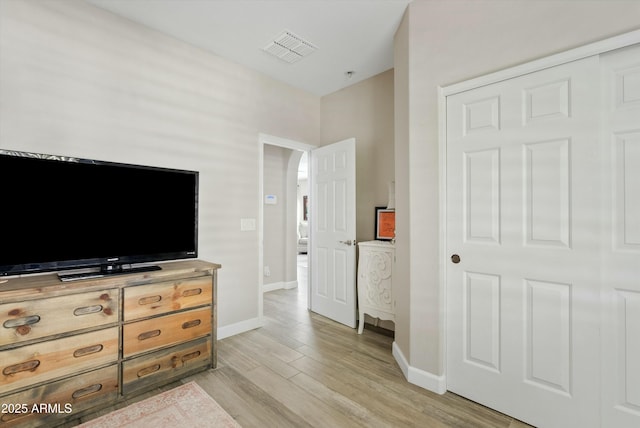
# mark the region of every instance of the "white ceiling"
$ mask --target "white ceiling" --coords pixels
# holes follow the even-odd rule
[[[413,0],[148,0],[84,0],[95,5],[260,72],[278,80],[320,96],[328,94],[393,68],[393,39],[407,5]],[[262,50],[286,29],[316,46],[318,50],[291,65]],[[350,71],[354,72],[350,78],[346,73]]]

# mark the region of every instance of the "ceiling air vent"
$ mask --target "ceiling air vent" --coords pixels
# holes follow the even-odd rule
[[[288,31],[285,31],[274,39],[274,41],[265,46],[263,50],[288,63],[293,63],[314,52],[318,48],[311,43]]]

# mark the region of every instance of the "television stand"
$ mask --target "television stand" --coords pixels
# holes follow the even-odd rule
[[[123,268],[122,265],[103,265],[99,271],[95,271],[71,273],[58,273],[58,277],[61,281],[65,282],[88,279],[99,278],[115,275],[129,274],[154,271],[161,270],[161,267],[157,265],[150,265],[127,268]]]

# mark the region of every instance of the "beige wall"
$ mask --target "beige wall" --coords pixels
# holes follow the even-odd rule
[[[352,137],[356,138],[356,220],[357,224],[356,241],[374,240],[374,206],[386,206],[388,201],[388,183],[394,180],[394,154],[393,150],[394,132],[393,69],[321,98],[321,145],[337,142]]]
[[[42,1],[0,0],[0,148],[200,170],[199,258],[222,264],[219,276],[219,326],[223,328],[237,324],[249,327],[259,316],[258,284],[259,280],[257,231],[240,231],[240,219],[248,218],[258,219],[259,132],[315,145],[320,143],[320,100],[317,96],[298,90],[191,46],[77,0]],[[61,200],[72,199],[76,189],[61,193]]]
[[[276,196],[276,204],[265,204],[263,198],[263,275],[265,266],[269,268],[270,276],[263,276],[263,290],[269,291],[281,288],[294,288],[297,284],[297,225],[298,207],[297,192],[298,184],[297,179],[298,167],[302,152],[265,143],[263,153],[263,196],[270,195]]]
[[[535,59],[639,28],[640,1],[583,1],[415,0],[409,6],[395,40],[396,62],[396,199],[399,218],[397,236],[398,282],[408,287],[398,291],[397,313],[407,315],[399,318],[396,325],[396,342],[411,367],[428,376],[443,375],[444,339],[443,311],[444,289],[440,281],[441,268],[438,236],[442,227],[439,223],[439,173],[437,88]]]
[[[396,302],[395,342],[408,358],[411,343],[410,336],[410,278],[409,272],[410,266],[410,225],[409,221],[410,203],[409,197],[410,183],[409,176],[410,172],[409,165],[410,156],[409,147],[409,132],[410,128],[409,103],[409,13],[406,13],[395,36],[394,53],[394,123],[395,135],[394,146],[396,205],[396,241],[395,245],[396,263],[394,295]]]
[[[356,138],[356,238],[357,242],[373,240],[375,236],[375,206],[387,206],[389,195],[389,184],[394,178],[394,70],[389,70],[373,77],[321,98],[321,144],[325,145],[352,137]],[[393,321],[378,321],[378,326],[391,330],[396,329]],[[367,315],[365,320],[368,324],[377,322]]]
[[[285,234],[287,215],[287,183],[288,161],[292,150],[270,145],[264,145],[263,194],[277,196],[276,204],[264,204],[263,217],[264,226],[263,233],[263,265],[269,268],[270,276],[265,276],[263,280],[264,285],[285,282],[286,274],[285,254],[286,250],[286,238]]]

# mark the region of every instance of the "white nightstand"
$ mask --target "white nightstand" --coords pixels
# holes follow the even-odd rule
[[[363,333],[365,314],[384,320],[390,320],[395,322],[395,301],[392,287],[395,262],[395,245],[388,241],[368,241],[359,243],[359,255],[357,285],[358,294],[359,322],[358,334]]]

